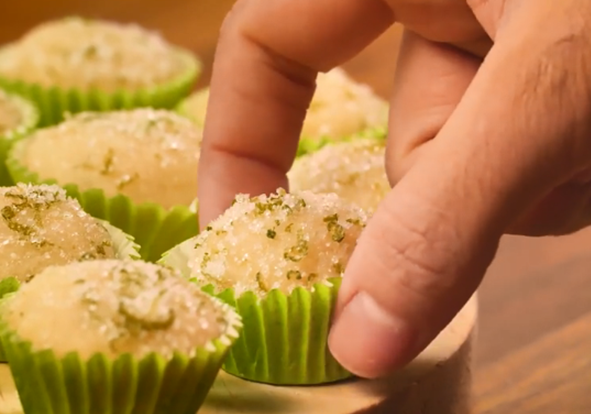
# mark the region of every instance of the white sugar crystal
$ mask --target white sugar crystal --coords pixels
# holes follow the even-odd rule
[[[200,284],[213,284],[220,289],[232,287],[238,295],[246,291],[252,291],[264,296],[269,290],[277,288],[287,292],[298,286],[309,288],[331,277],[340,277],[366,222],[366,215],[362,210],[332,194],[315,194],[308,192],[289,194],[279,189],[277,194],[250,198],[245,195],[238,195],[232,207],[194,239],[195,248],[189,263],[193,274]]]
[[[362,208],[370,214],[374,212],[379,204],[384,198],[390,189],[385,167],[385,144],[375,139],[360,140],[331,144],[314,153],[303,156],[297,159],[288,175],[291,191],[311,191],[317,193],[334,193]]]
[[[135,203],[154,202],[167,208],[177,205],[189,205],[194,199],[197,187],[197,173],[202,135],[200,130],[188,120],[170,111],[144,108],[100,113],[81,113],[70,117],[58,126],[42,129],[16,145],[15,155],[28,169],[37,173],[41,179],[54,179],[62,185],[73,183],[83,190],[98,188],[103,190],[107,196],[122,194],[129,196]],[[53,157],[46,157],[49,152]]]
[[[92,217],[83,212],[77,201],[67,197],[64,190],[54,185],[37,185],[19,184],[13,187],[0,187],[0,255],[0,278],[13,276],[23,281],[30,279],[33,275],[50,265],[65,264],[74,261],[115,257],[112,240],[105,227]]]
[[[130,90],[146,89],[162,84],[178,77],[187,69],[187,62],[174,47],[168,44],[160,35],[133,24],[123,24],[98,20],[86,20],[78,18],[70,18],[52,21],[39,25],[16,42],[4,47],[0,55],[0,74],[4,77],[18,79],[48,87],[58,86],[63,89],[75,88],[85,90],[98,89],[107,93],[123,89]]]
[[[77,351],[83,359],[99,352],[113,356],[128,352],[140,357],[152,351],[170,358],[177,351],[192,356],[197,348],[211,346],[212,341],[236,334],[236,317],[227,306],[216,300],[169,268],[138,261],[104,260],[76,263],[60,267],[49,267],[20,289],[7,305],[6,321],[15,328],[20,336],[31,341],[37,349],[52,349],[58,355],[64,355],[71,351]]]
[[[343,69],[337,68],[325,74],[321,73],[317,79],[317,87],[303,125],[302,136],[313,139],[328,138],[332,140],[337,140],[368,129],[378,127],[386,127],[388,114],[388,106],[386,102],[375,94],[367,85],[361,84],[349,77]],[[209,90],[205,89],[195,93],[185,100],[183,104],[184,113],[202,127],[205,119]]]

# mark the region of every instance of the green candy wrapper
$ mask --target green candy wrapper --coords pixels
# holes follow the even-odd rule
[[[328,349],[327,341],[332,313],[342,278],[331,278],[324,284],[315,284],[312,291],[299,287],[287,295],[276,289],[269,292],[264,298],[259,298],[254,292],[246,292],[237,298],[232,289],[218,291],[210,284],[202,289],[234,307],[242,318],[243,326],[242,334],[233,346],[224,362],[223,369],[230,374],[252,381],[277,385],[310,385],[334,382],[352,377],[333,357]],[[189,240],[166,252],[161,262],[169,266],[177,268],[185,277],[191,277],[188,261],[193,242]]]
[[[102,354],[96,354],[88,360],[83,360],[73,351],[60,359],[50,350],[35,350],[31,343],[22,339],[4,323],[0,323],[0,338],[10,363],[10,368],[25,414],[95,414],[99,413],[120,414],[195,414],[203,402],[216,377],[222,363],[240,328],[238,317],[236,324],[222,337],[211,342],[211,347],[197,349],[193,356],[175,353],[169,360],[154,352],[139,359],[130,354],[123,354],[113,360]]]
[[[0,186],[12,186],[14,183],[5,165],[6,158],[9,150],[18,139],[28,134],[35,129],[39,121],[39,113],[37,109],[32,103],[21,97],[13,94],[6,94],[9,100],[10,100],[16,104],[20,110],[23,118],[23,122],[18,127],[11,130],[6,133],[0,135]],[[2,94],[3,90],[0,90],[0,94]]]
[[[373,127],[347,137],[337,140],[325,137],[316,138],[304,137],[300,139],[297,151],[297,157],[318,151],[325,146],[334,143],[344,142],[353,140],[364,139],[373,139],[382,140],[386,139],[387,131],[385,127]]]
[[[169,249],[182,241],[194,236],[198,233],[198,223],[197,214],[188,206],[177,206],[167,210],[163,207],[155,203],[147,203],[135,204],[129,197],[122,195],[107,197],[103,191],[99,189],[80,190],[76,184],[67,184],[63,185],[53,180],[41,180],[37,174],[26,169],[17,159],[9,153],[6,164],[13,179],[18,182],[38,184],[57,184],[64,188],[69,196],[76,198],[86,212],[97,218],[105,220],[133,237],[136,243],[140,245],[140,255],[143,260],[155,262]]]
[[[182,74],[166,83],[149,88],[134,91],[122,90],[111,93],[107,93],[100,90],[79,90],[75,89],[63,90],[57,87],[48,88],[43,86],[14,79],[8,79],[0,76],[0,87],[23,96],[35,103],[40,110],[40,126],[47,126],[59,123],[63,118],[64,113],[74,113],[86,111],[106,111],[120,109],[129,109],[138,107],[171,108],[175,107],[179,101],[189,94],[202,69],[202,63],[190,53],[181,49],[176,50],[186,63],[187,68]]]
[[[114,243],[116,257],[120,259],[130,258],[135,259],[139,259],[139,246],[134,242],[133,237],[106,222],[99,220],[109,233]],[[0,299],[15,292],[20,288],[21,282],[14,277],[8,277],[0,280]],[[6,362],[7,358],[1,342],[0,343],[0,363]]]

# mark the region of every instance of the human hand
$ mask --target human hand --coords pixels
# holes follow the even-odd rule
[[[586,0],[427,0],[420,2],[413,0],[239,0],[224,23],[216,56],[199,173],[200,217],[203,225],[227,208],[236,193],[268,193],[287,186],[286,173],[293,163],[304,115],[314,91],[315,76],[353,57],[397,20],[407,27],[400,53],[391,105],[386,165],[391,184],[395,185],[370,221],[346,269],[330,337],[330,348],[337,359],[353,373],[367,377],[383,376],[409,362],[446,326],[476,290],[505,232],[533,235],[566,234],[590,224],[590,2]]]

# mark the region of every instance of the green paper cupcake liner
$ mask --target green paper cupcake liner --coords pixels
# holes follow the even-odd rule
[[[122,194],[111,197],[106,196],[103,190],[99,189],[80,190],[77,185],[69,183],[64,185],[53,180],[41,180],[37,174],[28,170],[9,152],[6,163],[11,176],[17,182],[40,184],[57,184],[64,188],[69,196],[77,199],[85,211],[94,217],[105,220],[126,233],[134,237],[135,242],[140,246],[140,255],[142,259],[153,262],[157,261],[167,250],[198,233],[198,222],[197,213],[191,210],[190,206],[176,206],[168,210],[155,203],[146,203],[136,204],[128,197]]]
[[[338,363],[329,351],[327,342],[332,314],[341,282],[341,278],[331,278],[324,284],[315,284],[311,291],[299,286],[288,295],[276,289],[272,290],[262,299],[252,292],[246,292],[237,298],[232,288],[219,292],[210,284],[202,289],[234,307],[242,318],[243,326],[242,334],[231,349],[223,365],[223,370],[238,377],[252,381],[277,385],[309,385],[329,383],[346,379],[353,376]],[[177,268],[185,277],[191,277],[188,261],[188,251],[194,241],[190,240],[183,243],[165,254],[162,261],[166,265]]]
[[[216,294],[216,296],[235,307],[244,320],[244,332],[232,349],[223,366],[225,371],[236,376],[253,381],[281,385],[308,385],[335,382],[352,376],[333,357],[328,349],[327,342],[332,312],[336,301],[341,279],[332,277],[327,285],[316,284],[312,291],[299,287],[287,295],[278,290],[272,290],[262,300],[252,292],[246,292],[237,298],[231,288]],[[214,287],[210,285],[203,289],[215,295]]]
[[[104,226],[113,241],[116,257],[120,259],[130,258],[135,259],[140,259],[140,252],[139,254],[140,246],[135,241],[133,237],[106,221],[98,219],[98,221]]]
[[[133,237],[119,229],[102,220],[99,220],[106,229],[111,237],[114,245],[115,253],[117,258],[122,259],[129,258],[136,259],[140,259],[139,251],[139,247],[134,241]],[[0,299],[15,292],[20,288],[21,282],[14,277],[8,277],[0,280]],[[0,363],[6,362],[7,358],[1,342],[0,343]]]
[[[317,138],[303,137],[300,139],[297,151],[297,157],[318,151],[325,146],[331,144],[345,142],[362,139],[370,139],[385,140],[387,135],[387,131],[386,127],[373,127],[340,139],[335,139],[324,137]]]
[[[8,94],[10,100],[14,102],[19,107],[24,121],[18,127],[11,130],[6,133],[0,135],[0,186],[12,186],[14,183],[6,167],[5,163],[8,152],[14,143],[24,136],[32,132],[36,127],[39,121],[39,113],[37,109],[32,103],[20,96],[13,94]]]
[[[238,319],[235,325],[222,337],[199,349],[192,356],[176,353],[168,359],[154,352],[139,359],[130,354],[123,354],[114,359],[102,354],[97,354],[84,361],[75,351],[63,357],[56,356],[52,350],[35,350],[31,343],[22,339],[3,322],[0,326],[0,338],[8,357],[10,368],[24,412],[32,414],[195,414],[205,399],[219,371],[221,365],[240,328]]]
[[[14,277],[8,277],[0,280],[0,299],[9,294],[17,291],[20,287],[20,283],[18,279]],[[0,345],[0,362],[3,362],[3,358],[2,354],[1,343]]]
[[[181,115],[187,118],[192,120],[197,125],[202,128],[204,127],[205,119],[205,109],[206,109],[209,96],[209,88],[205,88],[198,91],[186,98],[181,101],[176,107],[176,112]],[[203,116],[197,116],[190,108],[190,106],[194,106],[198,106],[197,105],[201,106],[200,110],[203,110]]]
[[[139,107],[149,107],[170,109],[175,107],[179,101],[189,94],[202,69],[202,64],[197,58],[187,51],[176,49],[188,67],[184,73],[166,83],[150,88],[134,91],[122,90],[109,93],[94,89],[88,91],[73,89],[66,90],[56,87],[45,87],[37,84],[25,82],[17,79],[9,79],[0,76],[0,88],[22,95],[35,103],[40,110],[40,126],[47,126],[59,123],[64,117],[64,113],[74,113],[86,111],[107,111],[121,109],[129,109]]]

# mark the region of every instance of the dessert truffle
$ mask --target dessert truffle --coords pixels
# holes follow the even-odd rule
[[[22,404],[25,412],[121,412],[133,407],[140,412],[194,414],[203,402],[230,347],[239,334],[240,318],[229,306],[199,289],[170,268],[135,260],[97,260],[48,267],[18,291],[0,302],[1,313],[0,334]]]
[[[342,68],[336,68],[327,73],[318,74],[317,87],[302,127],[302,137],[314,141],[322,139],[334,141],[373,129],[386,127],[388,114],[388,106],[386,102],[375,94],[369,86],[355,81]],[[179,111],[184,115],[192,119],[200,126],[204,126],[209,90],[203,89],[193,94],[182,102],[179,107]]]
[[[124,24],[113,22],[70,17],[44,23],[32,29],[16,42],[3,47],[0,51],[0,77],[14,79],[48,88],[87,90],[95,89],[107,92],[122,90],[141,90],[172,81],[185,73],[188,67],[187,56],[164,40],[160,35],[134,24]]]
[[[19,138],[28,133],[36,127],[39,120],[39,115],[35,106],[27,100],[19,96],[12,94],[0,89],[0,186],[8,186],[14,184],[5,165],[7,153],[11,147]]]
[[[4,91],[0,89],[0,136],[4,136],[20,127],[25,120],[25,115],[22,106],[18,100],[16,100],[14,96],[8,94]]]
[[[344,199],[356,204],[370,214],[374,212],[379,204],[384,198],[390,189],[385,167],[385,144],[383,140],[369,139],[336,143],[328,145],[313,153],[307,154],[297,159],[288,175],[291,191],[310,191],[316,193],[334,193]]]
[[[280,189],[274,194],[250,198],[240,194],[233,205],[198,236],[182,243],[164,255],[163,262],[178,269],[185,275],[207,291],[236,307],[243,320],[243,333],[232,348],[223,366],[228,373],[250,380],[278,385],[319,384],[341,380],[351,376],[333,357],[327,347],[327,339],[333,310],[344,270],[366,222],[366,215],[363,210],[333,194],[315,194],[310,192],[288,193]]]
[[[15,277],[21,282],[27,281],[40,271],[51,265],[58,265],[74,262],[118,257],[117,242],[104,224],[84,212],[77,201],[66,196],[66,192],[57,186],[43,185],[37,186],[22,184],[16,186],[0,188],[0,258],[0,279]]]
[[[96,217],[107,221],[131,235],[141,247],[140,254],[147,261],[157,261],[165,251],[198,233],[197,213],[189,208],[197,191],[197,171],[200,153],[201,131],[189,120],[171,111],[146,108],[137,109],[106,112],[87,112],[74,115],[58,125],[40,129],[20,140],[9,152],[6,163],[11,176],[17,182],[42,183],[55,183],[67,189],[69,194],[77,198],[84,210]]]
[[[353,80],[343,69],[337,68],[327,73],[318,75],[317,88],[310,105],[309,110],[302,129],[302,136],[315,140],[323,137],[332,141],[341,139],[373,128],[386,126],[388,113],[388,107],[387,102],[377,96],[369,86]]]
[[[51,349],[59,359],[74,351],[84,360],[98,353],[113,357],[125,353],[129,353],[139,358],[153,352],[169,358],[176,352],[193,356],[197,348],[212,347],[211,342],[226,335],[236,321],[229,307],[204,292],[170,268],[135,260],[100,260],[48,267],[39,273],[34,279],[19,290],[4,308],[3,321],[13,328],[20,338],[30,341],[36,350]],[[47,324],[48,317],[58,323]]]
[[[331,194],[319,195],[308,192],[286,193],[280,190],[277,194],[252,198],[244,195],[238,196],[234,204],[196,238],[193,255],[189,262],[192,276],[202,285],[212,284],[220,291],[231,287],[237,296],[247,291],[252,291],[262,296],[276,288],[287,294],[299,286],[311,289],[314,284],[326,282],[329,278],[341,276],[367,219],[359,209]]]
[[[100,112],[88,112],[74,115],[58,125],[38,130],[15,145],[11,156],[27,170],[35,174],[41,181],[53,180],[61,185],[74,184],[82,191],[101,188],[108,198],[120,194],[127,196],[135,203],[153,202],[167,208],[177,205],[190,205],[194,198],[197,187],[197,172],[201,139],[201,132],[188,120],[170,111],[143,108],[126,111]]]
[[[41,126],[58,123],[65,114],[93,110],[102,111],[106,110],[149,106],[163,108],[172,108],[189,93],[201,69],[200,61],[189,52],[170,44],[159,35],[135,24],[126,24],[93,19],[70,17],[46,22],[32,29],[17,40],[0,48],[0,86],[10,91],[17,92],[35,102],[41,110]]]

